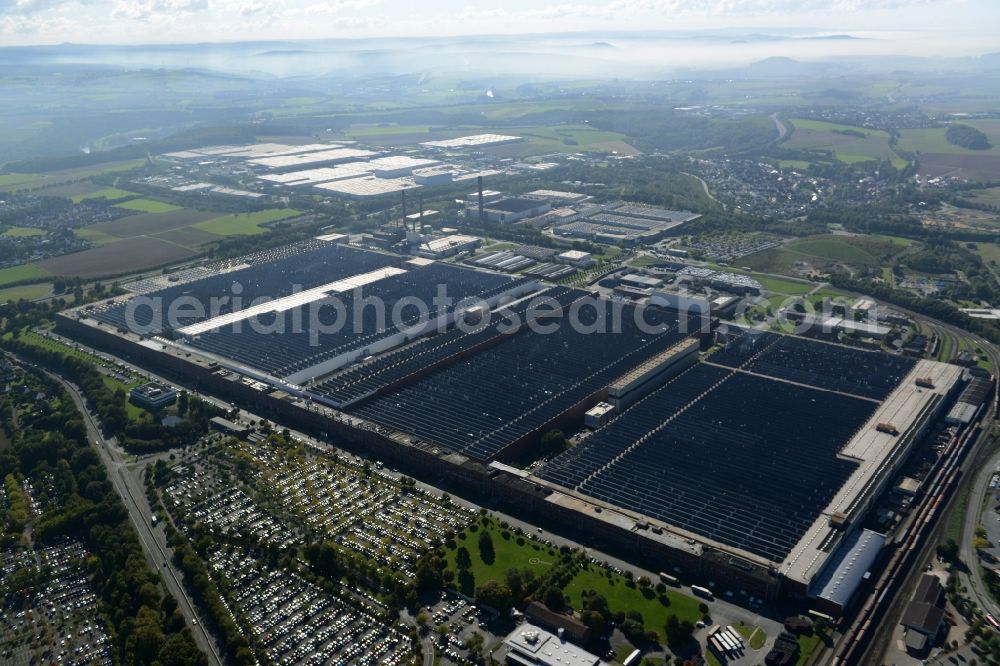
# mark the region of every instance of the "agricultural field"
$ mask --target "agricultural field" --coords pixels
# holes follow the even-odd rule
[[[0,269],[0,286],[10,285],[18,282],[40,278],[50,277],[52,274],[39,266],[32,264],[25,264],[8,268]]]
[[[1000,244],[992,243],[975,243],[976,247],[975,251],[982,259],[985,263],[996,266],[1000,264]]]
[[[980,190],[974,190],[963,193],[963,198],[975,203],[1000,207],[1000,187],[994,187]]]
[[[268,230],[262,225],[298,216],[301,212],[291,209],[271,209],[249,213],[234,214],[217,217],[193,225],[196,229],[219,236],[242,235],[250,235],[262,233]]]
[[[29,227],[14,227],[10,227],[3,231],[3,235],[12,238],[19,238],[37,236],[43,236],[47,234],[45,230]]]
[[[124,274],[164,265],[191,258],[197,255],[195,251],[160,239],[149,237],[137,237],[117,241],[82,251],[48,259],[39,263],[39,268],[47,274],[63,276],[78,276],[84,278],[98,278]]]
[[[71,200],[75,203],[80,203],[87,200],[105,199],[110,201],[113,200],[138,197],[138,194],[117,188],[111,187],[107,187],[70,196]],[[73,186],[65,186],[68,188]]]
[[[919,161],[919,174],[936,177],[951,176],[977,181],[987,181],[1000,179],[1000,120],[962,120],[963,123],[974,127],[986,134],[992,146],[989,150],[971,150],[952,144],[945,139],[946,127],[900,130],[900,138],[897,146],[900,150],[917,154]]]
[[[142,165],[144,160],[125,160],[101,165],[89,166],[50,172],[43,174],[10,173],[6,174],[0,174],[0,191],[30,190],[68,183],[72,181],[81,180],[100,174],[115,173],[131,170]]]
[[[878,160],[890,160],[896,168],[906,167],[906,161],[894,152],[889,145],[889,134],[883,131],[799,118],[792,118],[791,122],[795,129],[783,145],[789,149],[832,153],[837,160],[850,164]]]
[[[117,204],[115,207],[138,211],[142,213],[163,213],[180,210],[180,207],[170,204],[151,199],[143,198],[139,198]]]

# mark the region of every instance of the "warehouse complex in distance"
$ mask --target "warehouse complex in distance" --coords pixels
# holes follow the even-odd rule
[[[449,483],[545,521],[574,526],[592,540],[625,546],[636,555],[730,591],[771,599],[780,594],[803,598],[833,612],[843,607],[863,577],[855,574],[860,551],[877,554],[882,542],[861,530],[874,503],[894,480],[921,435],[951,411],[964,384],[962,368],[773,333],[732,328],[720,333],[700,314],[604,300],[585,291],[546,284],[537,278],[358,249],[331,235],[188,271],[171,279],[134,285],[134,294],[65,311],[58,317],[59,330],[249,405],[278,420],[368,452],[414,473]],[[556,428],[579,431],[588,417],[595,430],[564,452],[539,452],[541,436]],[[377,299],[400,316],[383,321],[368,299]],[[970,404],[986,395],[979,385],[962,397]],[[334,302],[318,320],[310,319],[310,309]],[[443,284],[453,302],[434,301]],[[171,313],[171,304],[183,297],[186,309]],[[236,283],[246,308],[232,301]],[[412,303],[430,304],[424,313]]]

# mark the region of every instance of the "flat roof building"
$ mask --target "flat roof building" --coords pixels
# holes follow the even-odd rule
[[[507,663],[519,666],[608,666],[599,657],[534,624],[526,623],[516,628],[503,641],[507,651]]]
[[[130,392],[130,398],[133,404],[150,409],[159,409],[174,403],[177,398],[177,392],[170,388],[162,384],[155,382],[151,382],[141,386],[132,388]]]

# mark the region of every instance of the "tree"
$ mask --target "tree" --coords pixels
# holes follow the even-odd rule
[[[944,561],[953,561],[958,556],[959,550],[959,546],[955,540],[950,538],[937,546],[937,556]]]
[[[543,455],[555,454],[561,452],[567,448],[568,443],[563,432],[557,428],[544,434],[540,441],[540,447]]]
[[[512,604],[512,594],[510,588],[505,584],[501,584],[494,580],[490,580],[479,587],[476,591],[475,597],[477,604],[488,606],[498,611],[502,612],[508,609]]]
[[[668,645],[675,647],[683,646],[691,641],[694,630],[694,626],[689,620],[680,621],[676,615],[670,615],[666,623],[664,629]]]
[[[456,565],[459,570],[463,571],[470,568],[472,563],[471,557],[468,550],[463,545],[456,550]]]
[[[490,565],[495,561],[495,552],[492,538],[487,530],[482,530],[478,540],[478,545],[481,559],[485,564]]]
[[[551,586],[546,589],[543,598],[543,603],[551,609],[555,611],[560,612],[565,608],[565,599],[561,590],[557,587]]]

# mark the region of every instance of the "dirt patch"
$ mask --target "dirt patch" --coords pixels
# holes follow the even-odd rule
[[[162,240],[146,237],[138,237],[124,240],[83,251],[50,259],[40,263],[43,268],[55,275],[93,278],[124,274],[151,268],[193,257],[196,253],[179,245]]]
[[[639,150],[624,141],[609,141],[590,144],[589,150],[594,150],[628,156],[635,156],[641,154]]]

